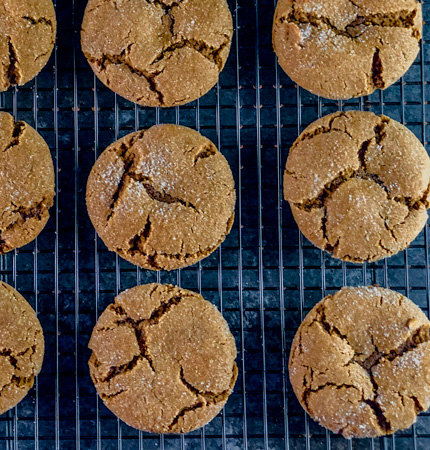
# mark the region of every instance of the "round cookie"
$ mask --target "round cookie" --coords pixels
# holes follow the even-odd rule
[[[45,226],[49,218],[49,209],[53,204],[55,179],[53,164],[49,148],[43,138],[29,125],[23,121],[15,122],[10,114],[0,111],[0,251],[0,255],[25,245],[35,239]]]
[[[415,239],[426,223],[429,204],[430,160],[424,148],[414,134],[401,124],[385,116],[377,116],[372,113],[355,111],[346,113],[340,112],[321,118],[306,128],[293,145],[288,158],[284,178],[284,194],[291,207],[295,219],[301,231],[313,244],[343,260],[355,262],[376,261],[405,249]]]
[[[229,54],[233,32],[232,17],[226,0],[158,0],[154,1],[130,0],[89,0],[83,21],[81,39],[83,51],[97,77],[113,91],[129,100],[142,105],[156,107],[166,107],[182,105],[195,100],[207,93],[217,82]]]
[[[289,366],[290,379],[295,393],[301,404],[311,417],[325,427],[348,438],[378,437],[408,428],[414,423],[419,412],[427,410],[430,404],[430,352],[429,331],[430,323],[424,313],[411,301],[397,292],[375,287],[346,288],[339,291],[334,295],[326,297],[313,308],[300,326],[292,344]]]
[[[199,294],[173,286],[154,283],[140,286],[125,291],[116,297],[114,304],[109,305],[99,318],[91,336],[89,347],[93,352],[89,361],[90,372],[97,391],[107,407],[122,420],[134,428],[157,433],[184,433],[202,427],[219,413],[232,391],[238,374],[235,342],[226,322],[217,309]]]
[[[47,63],[54,47],[56,32],[56,20],[54,7],[51,0],[3,0],[0,5],[0,56],[2,69],[0,73],[0,91],[6,91],[11,85],[23,85],[35,77]]]
[[[4,282],[0,282],[0,336],[0,414],[2,414],[17,404],[23,399],[34,384],[34,379],[40,372],[42,365],[44,353],[44,344],[43,331],[34,311],[27,301],[14,289]]]
[[[227,161],[210,140],[189,128],[173,125],[159,125],[144,131],[133,133],[114,143],[104,151],[95,164],[90,174],[87,186],[87,204],[89,215],[96,230],[107,247],[132,263],[151,270],[170,270],[191,265],[206,257],[220,245],[230,231],[234,220],[235,194],[233,177]]]
[[[377,89],[385,89],[399,79],[410,67],[419,53],[423,24],[421,3],[416,0],[330,0],[279,0],[275,15],[273,29],[273,44],[281,66],[284,70],[296,83],[313,93],[329,99],[346,99],[369,95]]]

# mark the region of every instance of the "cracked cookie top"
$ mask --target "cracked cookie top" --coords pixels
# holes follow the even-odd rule
[[[4,282],[0,282],[0,410],[0,414],[2,414],[20,402],[27,394],[34,382],[34,377],[38,375],[41,369],[44,355],[44,344],[43,331],[34,311],[27,301],[14,289]]]
[[[108,306],[99,319],[92,334],[89,345],[92,353],[89,363],[91,375],[99,395],[110,410],[122,420],[131,426],[148,432],[165,433],[183,433],[199,428],[214,418],[225,404],[234,387],[238,372],[235,360],[237,352],[234,339],[225,320],[216,308],[199,294],[173,286],[154,283],[133,288],[123,292],[115,298],[115,303]]]
[[[194,130],[176,125],[159,125],[144,131],[133,133],[114,143],[104,151],[95,164],[89,177],[87,188],[87,204],[89,215],[96,230],[108,248],[132,263],[151,270],[171,270],[190,265],[206,257],[220,245],[230,231],[234,220],[235,196],[234,181],[228,163],[212,142]]]
[[[55,193],[54,188],[54,170],[50,151],[45,141],[30,125],[22,121],[16,122],[9,113],[0,112],[0,250],[0,254],[3,254],[28,243],[35,239],[45,226],[49,218],[49,209],[52,205]]]
[[[289,366],[290,378],[295,393],[301,404],[311,416],[323,426],[346,437],[375,437],[393,433],[398,430],[409,428],[414,423],[419,412],[427,410],[430,404],[430,354],[429,331],[430,323],[424,313],[411,301],[397,292],[375,287],[345,287],[332,296],[327,296],[311,310],[299,328],[292,344]]]
[[[313,93],[329,99],[347,99],[371,94],[376,88],[385,89],[399,79],[410,67],[419,53],[419,44],[422,34],[422,7],[418,0],[329,0],[279,0],[275,15],[273,29],[273,44],[282,68],[296,83]]]
[[[401,124],[385,116],[378,116],[368,112],[353,111],[345,113],[340,112],[321,118],[306,128],[293,145],[288,158],[284,178],[284,194],[291,207],[295,219],[301,231],[315,245],[341,259],[359,263],[378,260],[403,250],[415,239],[426,223],[429,204],[430,160],[426,151],[414,134]]]
[[[1,60],[0,83],[0,91],[6,91],[11,85],[23,85],[35,77],[47,63],[54,47],[56,31],[56,22],[54,6],[51,0],[3,0],[0,4],[0,56]]]
[[[207,93],[216,83],[227,59],[230,49],[233,31],[232,17],[226,1],[220,0],[89,0],[83,21],[81,38],[83,51],[94,72],[103,83],[115,92],[129,100],[142,105],[167,107],[180,105],[193,101]]]

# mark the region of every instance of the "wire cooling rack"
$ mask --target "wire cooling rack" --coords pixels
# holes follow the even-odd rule
[[[294,85],[278,66],[270,44],[274,0],[229,0],[236,30],[229,60],[217,86],[198,101],[180,108],[156,109],[139,107],[113,94],[97,81],[80,51],[79,31],[86,0],[57,0],[58,44],[48,66],[36,80],[21,88],[0,95],[0,107],[35,126],[50,145],[56,168],[57,197],[48,226],[35,242],[1,259],[0,274],[30,301],[38,313],[46,338],[46,355],[42,371],[29,395],[14,409],[0,417],[0,450],[145,449],[272,449],[339,449],[424,450],[430,448],[430,414],[422,414],[413,428],[390,437],[372,440],[348,441],[326,431],[307,417],[295,399],[288,381],[287,365],[290,343],[304,315],[321,298],[345,285],[374,284],[387,286],[406,294],[428,313],[430,304],[429,241],[427,226],[408,250],[382,262],[360,266],[342,263],[316,249],[300,235],[282,195],[282,173],[289,148],[303,128],[318,117],[342,109],[363,109],[386,114],[404,123],[427,145],[427,110],[430,51],[426,26],[420,56],[403,80],[386,90],[365,98],[341,103],[319,99]],[[176,284],[200,292],[221,310],[236,337],[240,374],[234,391],[222,414],[202,429],[184,436],[160,436],[137,432],[116,419],[98,399],[87,370],[89,336],[98,316],[120,290],[153,281]],[[91,166],[104,147],[129,132],[158,123],[177,123],[197,129],[217,145],[230,162],[235,177],[238,196],[235,226],[220,249],[196,266],[170,273],[140,270],[107,251],[91,225],[85,209],[85,185]],[[430,17],[430,1],[423,1],[424,17]]]

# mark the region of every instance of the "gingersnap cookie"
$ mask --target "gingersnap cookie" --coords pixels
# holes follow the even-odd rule
[[[279,0],[275,15],[273,29],[273,45],[281,66],[293,81],[314,94],[331,99],[347,99],[371,94],[376,89],[386,89],[405,74],[419,53],[423,24],[421,3],[416,0],[360,0],[356,1],[346,0],[327,1],[321,0]]]
[[[54,170],[50,151],[46,143],[36,130],[26,123],[22,121],[15,122],[11,115],[0,111],[0,254],[4,254],[16,248],[24,246],[36,238],[45,226],[49,218],[49,209],[53,204],[54,192]]]
[[[144,131],[132,133],[116,142],[105,150],[95,164],[90,174],[87,186],[87,205],[90,218],[97,232],[107,247],[132,263],[151,270],[170,270],[191,265],[206,257],[220,245],[230,231],[234,220],[235,196],[234,181],[228,163],[212,142],[195,131],[185,127],[173,125],[159,125]]]
[[[0,414],[2,414],[20,402],[27,394],[34,384],[34,379],[40,372],[42,365],[44,353],[44,344],[43,331],[34,311],[27,301],[14,289],[4,282],[0,282],[0,410]]]
[[[54,7],[51,0],[3,0],[0,5],[0,54],[2,70],[0,72],[0,91],[5,91],[12,85],[23,85],[35,77],[44,67],[47,63],[54,47],[56,32],[56,20]]]
[[[378,260],[404,250],[415,239],[426,223],[429,204],[430,160],[426,151],[414,134],[401,124],[385,116],[378,116],[368,112],[351,111],[334,113],[318,120],[305,129],[291,148],[284,176],[284,194],[291,207],[295,219],[301,231],[313,244],[340,259],[359,263]]]
[[[237,378],[236,351],[235,342],[226,322],[217,309],[199,294],[173,286],[153,283],[126,290],[116,297],[114,304],[109,305],[100,317],[93,331],[89,344],[92,353],[89,363],[91,375],[98,393],[107,407],[118,417],[132,427],[149,432],[164,433],[184,433],[202,427],[216,416],[226,403]]]
[[[410,300],[395,291],[374,287],[347,287],[325,298],[312,309],[300,326],[292,344],[289,366],[290,378],[295,394],[303,407],[311,417],[325,427],[348,438],[355,437],[361,438],[382,436],[411,427],[420,412],[428,409],[430,404],[430,354],[429,331],[430,323],[424,313]]]
[[[233,31],[232,17],[227,2],[223,0],[156,0],[152,1],[132,0],[89,0],[83,21],[81,39],[83,52],[96,75],[105,85],[126,99],[145,106],[164,107],[182,105],[195,100],[207,93],[217,82],[229,54]]]

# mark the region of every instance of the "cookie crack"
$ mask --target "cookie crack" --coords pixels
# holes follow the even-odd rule
[[[375,345],[375,351],[363,361],[357,358],[362,355],[357,353],[349,341],[347,336],[341,333],[339,329],[327,321],[325,312],[325,308],[322,304],[316,311],[316,316],[312,323],[319,323],[326,332],[331,336],[337,336],[348,344],[354,350],[354,355],[351,359],[348,364],[359,364],[367,372],[373,387],[374,399],[362,399],[366,404],[371,407],[381,429],[385,434],[391,432],[392,427],[385,415],[381,405],[377,401],[379,388],[373,372],[378,365],[384,361],[393,361],[418,348],[423,344],[430,341],[430,326],[424,325],[416,330],[401,344],[396,348],[387,353],[380,352]],[[303,401],[309,411],[308,402],[309,395],[313,392],[320,390],[321,386],[316,389],[307,388],[303,394]],[[420,408],[419,400],[415,397],[415,407]],[[340,385],[346,387],[355,387],[350,385]]]
[[[21,79],[21,74],[19,68],[19,62],[16,51],[14,45],[10,36],[8,36],[9,63],[6,72],[6,77],[8,80],[10,85],[18,85]]]
[[[183,39],[178,42],[175,42],[163,49],[150,65],[156,64],[164,59],[169,59],[176,50],[186,47],[193,49],[198,52],[215,65],[217,66],[219,71],[222,70],[224,63],[221,57],[221,53],[230,43],[230,37],[225,34],[225,41],[220,46],[216,47],[210,46],[204,40],[188,39]],[[173,39],[178,35],[174,32],[175,18],[172,13],[173,9],[180,6],[183,0],[173,2],[169,4],[162,0],[145,0],[150,4],[161,6],[165,14],[170,19],[170,33]]]
[[[0,356],[7,358],[12,366],[16,371],[18,369],[17,364],[19,363],[15,355],[14,357],[14,352],[10,349],[4,349],[0,351]]]
[[[11,386],[15,386],[20,389],[21,388],[25,386],[32,386],[34,381],[34,375],[28,376],[30,377],[22,377],[14,375],[12,375],[11,380],[10,382],[4,385],[0,388],[0,393]]]
[[[7,358],[14,371],[10,379],[10,382],[0,387],[0,392],[9,387],[13,385],[19,388],[25,385],[32,384],[34,378],[34,374],[25,377],[15,374],[21,370],[20,363],[22,362],[19,358],[24,356],[30,351],[29,358],[32,362],[32,357],[36,350],[36,344],[33,344],[21,352],[17,352],[12,349],[8,348],[4,348],[0,350],[0,357]]]
[[[20,139],[22,136],[26,128],[26,123],[22,121],[18,121],[20,122],[14,122],[14,126],[12,134],[11,140],[7,146],[3,149],[3,153],[14,147],[18,146],[20,143]]]
[[[151,199],[162,203],[171,204],[178,203],[187,208],[191,208],[197,212],[198,212],[198,208],[192,203],[186,200],[171,195],[163,191],[158,191],[154,186],[144,180],[150,180],[146,177],[141,175],[134,174],[130,174],[130,177],[137,181],[142,183],[148,195]]]
[[[381,144],[386,137],[387,136],[386,129],[387,125],[390,123],[390,119],[386,116],[382,116],[380,121],[375,127],[374,130],[376,143],[377,145],[381,145]]]
[[[125,249],[117,247],[115,251],[127,259],[127,256],[134,256],[138,254],[146,258],[148,265],[154,270],[162,270],[163,268],[157,262],[157,258],[160,257],[166,258],[171,260],[198,259],[206,256],[212,253],[225,239],[233,224],[235,214],[233,213],[227,223],[226,230],[222,236],[215,244],[204,249],[201,249],[193,253],[182,253],[172,254],[161,252],[156,252],[148,253],[143,247],[139,246],[139,236],[141,232],[137,234],[129,240],[130,248]],[[137,242],[137,248],[135,247]]]
[[[175,306],[179,305],[180,303],[186,296],[177,295],[170,298],[168,302],[162,303],[158,308],[153,311],[149,319],[148,318],[148,323],[151,325],[155,325],[159,324],[162,317],[166,314]]]
[[[192,203],[186,200],[173,196],[169,194],[164,191],[159,191],[149,182],[150,178],[147,176],[130,170],[131,164],[125,171],[124,176],[127,176],[131,179],[142,184],[146,191],[149,197],[153,200],[163,203],[169,204],[178,203],[185,207],[194,209],[196,212],[199,209]]]
[[[14,213],[18,213],[24,221],[35,217],[41,220],[43,212],[46,208],[47,199],[45,196],[41,201],[34,206],[30,207],[29,208],[15,205],[12,201],[11,203],[16,209],[11,212]],[[10,225],[13,225],[17,222],[15,222]]]
[[[146,0],[147,3],[151,4],[158,5],[164,8],[172,8],[178,6],[182,3],[183,3],[183,0],[178,0],[169,4],[166,4],[166,2],[162,0]]]
[[[415,396],[410,396],[410,399],[413,400],[415,408],[416,414],[418,414],[421,412],[425,411],[426,409],[420,402],[418,398]]]
[[[421,209],[423,207],[427,210],[430,205],[429,201],[428,199],[430,191],[430,183],[428,187],[426,190],[423,194],[420,199],[416,200],[410,197],[395,197],[394,200],[399,203],[405,204],[408,208],[410,212]]]
[[[198,208],[191,202],[169,194],[164,191],[158,191],[150,182],[150,178],[142,174],[136,172],[132,170],[134,162],[134,154],[129,151],[132,147],[137,139],[140,139],[143,135],[143,131],[138,137],[134,137],[127,143],[122,143],[116,154],[124,161],[124,167],[120,181],[113,195],[109,211],[106,222],[107,227],[114,214],[119,197],[125,188],[129,185],[128,181],[133,180],[142,184],[146,191],[148,196],[153,200],[163,203],[170,204],[177,203],[187,208],[191,208],[197,212],[199,212]],[[136,249],[135,244],[139,243],[141,237],[145,237],[145,241],[149,238],[150,232],[150,220],[148,214],[147,222],[144,229],[133,237],[129,242],[132,248]]]
[[[343,171],[335,178],[326,184],[318,196],[314,198],[305,200],[300,203],[294,203],[294,206],[300,209],[308,212],[314,209],[319,209],[323,208],[326,202],[331,195],[343,184],[347,181],[351,179],[356,178],[357,172],[348,168],[347,170]]]
[[[151,226],[150,215],[148,214],[146,223],[142,231],[135,235],[129,242],[130,246],[129,251],[133,253],[138,252],[139,252],[142,245],[144,245],[149,238],[151,234]]]
[[[352,0],[348,0],[349,2],[350,3],[354,6],[358,8],[359,8],[359,5]]]
[[[370,139],[365,141],[361,144],[361,145],[358,152],[358,156],[361,166],[364,170],[367,170],[366,163],[366,154],[369,148],[372,141],[372,139]]]
[[[362,355],[357,352],[349,342],[347,335],[342,334],[338,328],[332,324],[328,322],[325,312],[325,308],[324,305],[320,305],[316,311],[316,316],[310,326],[314,323],[319,323],[326,332],[331,336],[335,336],[341,339],[349,345],[354,351],[354,355],[350,362],[356,363],[362,366],[367,371],[372,369],[384,360],[392,361],[417,348],[423,344],[430,341],[430,326],[424,325],[416,330],[401,344],[396,348],[387,353],[380,352],[375,345],[375,350],[366,360],[362,361],[357,358]]]
[[[52,32],[53,30],[53,21],[45,17],[36,18],[29,16],[22,16],[21,18],[29,22],[33,25],[37,25],[42,24],[48,25],[51,29]]]
[[[182,408],[173,419],[167,429],[171,432],[179,422],[180,419],[190,412],[221,403],[225,402],[228,398],[236,381],[238,369],[236,364],[234,364],[232,378],[229,387],[225,390],[218,394],[204,391],[200,391],[186,381],[183,375],[183,370],[182,365],[180,371],[180,380],[188,390],[196,395],[197,401],[192,405]]]
[[[178,423],[182,416],[183,418],[188,412],[195,411],[196,411],[203,408],[207,406],[205,402],[200,400],[196,402],[193,405],[182,408],[179,412],[174,418],[170,424],[167,428],[171,432]]]
[[[106,377],[98,379],[97,378],[97,382],[103,382],[107,383],[111,381],[112,379],[121,374],[132,371],[139,361],[141,361],[144,357],[144,356],[140,354],[135,356],[132,360],[125,364],[123,364],[119,366],[113,366],[111,367],[109,372]]]
[[[393,229],[389,227],[388,222],[387,223],[388,218],[379,213],[380,218],[383,220],[384,225],[385,229],[389,232],[392,238],[397,242],[398,240],[395,234]],[[407,220],[410,215],[410,211],[407,216],[403,222],[402,223],[396,224],[396,226],[403,225]],[[382,241],[382,237],[379,244],[383,249]],[[389,249],[384,249],[387,250]]]
[[[309,402],[311,394],[319,392],[329,387],[334,387],[339,390],[342,389],[354,389],[360,392],[362,392],[362,390],[357,387],[357,386],[349,384],[338,384],[330,382],[328,382],[322,385],[321,385],[316,388],[306,388],[303,392],[302,396],[302,400],[307,409],[311,414],[312,410],[309,406]]]
[[[114,7],[116,11],[119,11],[119,8],[117,0],[104,0],[100,3],[97,3],[96,6],[88,10],[88,12],[92,12],[95,11],[104,5],[104,4],[109,3],[113,4]]]
[[[204,159],[208,158],[217,154],[217,150],[212,146],[214,145],[210,145],[209,147],[203,149],[199,152],[197,154],[195,157],[193,165],[194,168],[200,159]]]
[[[114,213],[117,202],[121,193],[126,186],[126,181],[130,171],[130,169],[134,161],[134,155],[131,151],[129,155],[127,154],[131,148],[132,148],[136,141],[142,138],[144,134],[144,131],[140,131],[137,135],[133,135],[128,141],[122,143],[116,151],[117,156],[123,161],[124,166],[122,175],[119,183],[118,184],[117,188],[113,194],[109,213],[106,222],[107,222],[106,227],[107,226]]]
[[[391,426],[388,420],[387,420],[381,407],[377,401],[379,387],[373,375],[371,368],[367,369],[363,366],[362,366],[366,371],[373,386],[374,398],[372,399],[365,399],[362,393],[362,399],[372,410],[378,422],[379,427],[387,434],[391,429]],[[356,363],[361,365],[360,362],[355,359],[358,355],[357,353],[350,343],[347,336],[341,333],[338,328],[328,322],[325,313],[325,308],[323,304],[318,308],[316,317],[312,323],[318,322],[326,332],[331,336],[336,336],[348,344],[349,347],[353,349],[354,355],[349,363]],[[311,411],[308,406],[309,396],[313,391],[309,388],[303,393],[303,401],[309,411]],[[339,385],[341,386],[358,388],[352,385]],[[310,394],[306,394],[308,390]]]
[[[372,82],[375,87],[376,88],[380,89],[384,89],[385,87],[385,83],[383,79],[383,67],[382,60],[380,56],[380,49],[376,47],[374,54],[372,64],[372,73],[371,71]]]
[[[12,248],[2,236],[6,232],[13,230],[17,226],[21,227],[26,221],[35,217],[41,220],[43,213],[49,209],[51,202],[48,198],[44,197],[41,202],[29,208],[23,207],[19,207],[13,203],[12,204],[16,209],[11,211],[12,214],[18,213],[20,217],[6,227],[0,230],[0,254],[4,253],[8,251]]]
[[[420,30],[416,28],[414,22],[419,10],[415,9],[411,11],[407,10],[399,10],[401,11],[387,14],[376,14],[365,16],[360,15],[346,27],[346,32],[350,34],[353,39],[356,35],[356,32],[362,27],[374,26],[392,28],[397,28],[412,29],[412,36],[418,40],[420,40],[421,36]]]
[[[307,12],[297,7],[297,3],[294,3],[291,12],[286,16],[281,16],[279,20],[281,24],[284,23],[292,23],[298,26],[308,24],[316,28],[324,25],[335,34],[341,36],[351,39],[357,39],[365,32],[367,27],[374,26],[385,28],[397,28],[410,29],[413,37],[419,41],[421,38],[421,32],[415,26],[414,21],[418,13],[417,8],[412,11],[408,10],[402,10],[387,14],[373,14],[365,16],[357,14],[356,18],[343,28],[337,28],[328,17],[321,16],[313,12]]]
[[[99,393],[99,396],[103,399],[101,400],[107,401],[112,399],[116,397],[125,392],[128,392],[129,390],[124,388],[117,392],[112,394]]]
[[[226,389],[218,393],[210,391],[203,391],[198,389],[189,382],[185,378],[183,366],[181,364],[180,369],[180,380],[185,387],[192,393],[198,398],[203,398],[206,400],[206,404],[214,403],[215,404],[228,398],[231,390],[234,385],[235,381],[235,372],[237,369],[234,365],[233,369],[232,378],[228,389]]]
[[[327,199],[345,182],[353,178],[370,179],[382,187],[389,196],[389,191],[377,174],[368,173],[366,165],[366,154],[373,139],[370,139],[363,142],[358,149],[358,158],[360,162],[361,170],[348,169],[341,171],[339,175],[325,185],[317,197],[293,204],[298,208],[307,211],[314,209],[320,209],[325,206]],[[322,126],[317,128],[311,132],[303,134],[300,139],[295,142],[293,149],[297,146],[299,142],[313,138],[318,135],[332,132],[332,130],[348,132],[333,127],[334,121],[340,117],[346,117],[345,113],[342,112],[332,117],[327,127]],[[386,127],[390,120],[388,117],[381,117],[380,123],[377,124],[374,129],[374,138],[377,145],[381,145],[386,136]],[[296,178],[295,174],[287,171],[287,174]],[[402,201],[399,197],[396,201]]]
[[[230,40],[228,36],[219,47],[212,47],[203,40],[189,39],[183,39],[180,41],[174,43],[162,50],[158,56],[152,61],[151,66],[171,56],[176,50],[186,47],[195,50],[217,67],[220,72],[222,70],[224,63],[220,53],[230,44]]]
[[[45,52],[41,53],[35,57],[34,62],[36,62],[40,59],[48,55],[52,52],[52,49],[49,49]],[[52,42],[52,46],[53,45],[56,43]]]
[[[423,207],[428,208],[429,202],[427,198],[430,192],[430,183],[427,189],[419,199],[415,199],[411,197],[392,197],[390,190],[385,184],[378,174],[367,172],[366,157],[367,152],[373,140],[375,140],[376,145],[380,146],[383,142],[387,135],[386,128],[390,121],[389,117],[381,117],[380,122],[374,127],[374,137],[363,142],[358,149],[358,158],[360,162],[360,170],[346,169],[340,172],[338,176],[326,183],[320,192],[316,197],[299,202],[291,203],[297,208],[304,211],[309,212],[314,209],[321,209],[325,207],[327,201],[340,186],[351,179],[364,179],[372,181],[384,189],[388,199],[404,205],[408,207],[409,211],[418,210]],[[339,114],[331,119],[328,127],[319,127],[311,132],[303,135],[300,140],[296,141],[292,149],[300,142],[314,137],[320,134],[328,133],[338,129],[333,128],[333,121],[337,119]],[[327,214],[325,209],[321,227],[324,238],[327,235],[326,230]],[[286,170],[286,174],[296,179],[300,178],[293,172]]]
[[[302,133],[299,137],[295,142],[292,148],[292,151],[300,142],[311,139],[316,136],[321,134],[325,134],[329,133],[333,131],[340,131],[347,133],[347,130],[343,130],[338,128],[333,128],[334,121],[341,117],[347,117],[346,112],[339,112],[335,114],[330,120],[328,126],[320,126],[311,131]]]
[[[317,316],[316,317],[313,321],[312,323],[316,323],[314,322],[320,323],[324,330],[331,336],[336,336],[343,340],[343,341],[347,342],[348,345],[352,347],[348,340],[347,336],[341,333],[339,329],[335,326],[329,323],[326,317],[324,305],[320,305],[317,310],[316,312]]]
[[[377,392],[378,386],[374,381],[371,375],[371,380],[374,387],[375,396],[374,400],[367,399],[363,400],[372,410],[377,420],[378,424],[380,428],[385,434],[389,434],[392,429],[390,421],[386,417],[380,405],[376,400],[377,396]]]
[[[135,320],[130,317],[120,305],[113,305],[112,309],[119,318],[115,323],[116,326],[129,326],[134,330],[139,348],[139,354],[134,356],[132,360],[124,364],[117,366],[111,366],[107,375],[102,378],[96,378],[97,383],[108,383],[117,376],[131,371],[137,366],[138,362],[144,359],[147,361],[153,373],[156,372],[153,359],[148,347],[147,342],[145,326],[151,326],[159,324],[163,316],[169,312],[173,307],[178,305],[186,296],[176,295],[171,297],[168,301],[161,304],[158,308],[154,309],[149,319]],[[97,359],[94,353],[93,354],[95,359],[94,363],[97,368],[102,365]],[[102,328],[98,331],[104,331],[109,328]]]
[[[18,358],[24,356],[26,356],[28,352],[30,352],[29,357],[30,361],[32,360],[32,356],[35,354],[36,350],[36,344],[33,344],[24,350],[20,352],[17,352],[12,349],[10,349],[4,348],[0,350],[0,356],[8,358],[11,364],[14,368],[15,370],[19,370],[19,363]]]
[[[105,53],[97,58],[87,53],[85,55],[89,62],[97,66],[100,72],[106,71],[107,65],[120,65],[126,67],[130,72],[146,79],[150,90],[155,93],[160,104],[164,105],[164,95],[162,91],[158,89],[156,78],[164,72],[165,68],[154,70],[143,70],[136,67],[129,62],[128,57],[132,44],[127,47],[118,54],[111,54]],[[149,68],[152,69],[154,65],[165,59],[169,59],[173,55],[176,50],[186,47],[190,48],[198,52],[213,64],[221,71],[224,65],[224,62],[221,56],[222,51],[230,44],[230,38],[226,34],[226,40],[218,47],[209,46],[205,41],[192,39],[183,39],[170,45],[162,50],[149,65]],[[170,13],[166,13],[171,19],[171,32],[173,37],[173,24],[174,20]],[[107,83],[109,86],[109,81],[107,78]]]
[[[146,79],[148,83],[150,91],[156,94],[160,104],[164,105],[164,94],[158,88],[155,77],[162,73],[164,69],[152,72],[139,69],[134,66],[127,61],[127,49],[125,49],[119,54],[110,54],[104,53],[100,58],[96,58],[85,52],[85,55],[89,62],[97,66],[100,72],[106,71],[107,65],[120,65],[128,69],[133,74]],[[108,77],[105,83],[109,86],[110,83]]]
[[[377,350],[363,362],[357,362],[366,370],[371,370],[382,362],[385,361],[392,361],[418,348],[423,344],[430,341],[430,330],[428,325],[424,325],[419,328],[406,339],[406,341],[401,344],[396,348],[387,353],[384,353]]]

